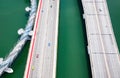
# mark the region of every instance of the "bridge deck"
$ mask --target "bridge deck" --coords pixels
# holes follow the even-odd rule
[[[39,0],[39,3],[37,16],[34,30],[34,34],[32,38],[30,49],[28,57],[27,64],[25,72],[24,78],[55,78],[56,74],[56,70],[57,48],[57,44],[58,28],[58,22],[59,6],[59,0]]]
[[[84,11],[84,15],[86,26],[88,42],[88,50],[90,58],[92,74],[93,78],[120,78],[120,64],[119,53],[118,49],[114,35],[110,18],[109,14],[106,0],[82,0],[83,7]]]

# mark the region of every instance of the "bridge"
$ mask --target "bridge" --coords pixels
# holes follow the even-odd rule
[[[87,34],[88,44],[88,51],[90,59],[92,73],[92,77],[95,78],[120,78],[120,62],[119,53],[117,45],[113,31],[111,22],[106,0],[82,0],[82,2],[84,13],[83,18],[84,16],[85,21]]]
[[[36,20],[34,28],[34,32],[31,43],[29,52],[28,57],[26,68],[24,76],[24,78],[55,78],[56,76],[56,68],[57,52],[57,45],[58,29],[58,23],[59,7],[59,0],[39,0],[38,10],[37,13]]]
[[[25,29],[21,29],[17,32],[20,36],[20,37],[18,41],[10,53],[5,59],[1,58],[0,59],[0,77],[4,72],[13,73],[13,69],[8,67],[13,63],[13,62],[16,58],[24,46],[27,41],[30,40],[32,33],[33,33],[32,39],[28,56],[27,63],[25,71],[24,78],[56,78],[56,72],[57,52],[57,45],[58,31],[58,27],[59,7],[59,0],[39,0],[38,10],[37,13],[37,17],[36,14],[36,9],[37,7],[36,0],[31,0],[31,8],[27,7],[25,11],[30,11],[29,15],[30,14],[27,25],[26,25]],[[115,38],[112,26],[108,9],[106,0],[82,0],[83,8],[84,12],[83,16],[85,20],[87,34],[88,46],[88,52],[90,59],[92,73],[92,77],[95,78],[120,78],[120,61],[119,52]],[[32,30],[34,22],[35,17],[36,15],[36,19],[34,27],[34,33]]]

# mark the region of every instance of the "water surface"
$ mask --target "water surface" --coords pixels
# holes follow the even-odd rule
[[[8,54],[17,41],[19,37],[17,33],[17,30],[22,27],[23,28],[24,28],[27,21],[27,16],[24,14],[26,13],[24,9],[25,9],[25,7],[29,5],[29,1],[25,0],[0,0],[0,57],[5,57],[7,54],[8,56]],[[20,55],[13,64],[12,67],[14,71],[14,73],[10,74],[5,73],[1,78],[22,78],[24,73],[25,66],[28,50],[29,44],[28,42],[24,49]]]
[[[82,18],[82,13],[83,13],[81,4],[80,1],[82,0],[60,0],[60,13],[59,32],[58,49],[58,53],[57,72],[57,78],[91,78],[91,75],[88,56],[86,48],[87,42],[86,38],[84,21]],[[17,33],[17,30],[22,27],[23,28],[24,28],[28,18],[26,17],[24,8],[29,5],[29,0],[10,0],[6,1],[4,0],[0,0],[0,57],[5,57],[10,51],[14,45],[17,41],[19,37]],[[113,27],[118,45],[119,49],[120,47],[120,9],[119,11],[120,5],[120,0],[117,0],[113,2],[113,0],[107,0],[110,12],[111,19],[112,21]],[[29,45],[29,41],[27,44],[20,55],[16,60],[12,66],[13,70],[14,68],[14,73],[10,74],[5,73],[1,78],[23,78],[24,71],[26,62]]]

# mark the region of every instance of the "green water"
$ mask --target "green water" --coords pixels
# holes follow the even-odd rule
[[[84,21],[82,18],[82,12],[83,14],[82,7],[80,1],[81,0],[60,0],[60,15],[59,30],[58,49],[58,53],[57,72],[57,78],[91,78],[91,75],[88,56],[86,48],[87,43],[86,38],[85,30]],[[18,37],[17,30],[22,27],[24,28],[27,21],[27,17],[26,17],[24,8],[29,5],[29,0],[8,0],[7,2],[4,0],[0,0],[0,43],[0,57],[3,57],[7,55],[18,39]],[[23,78],[24,71],[26,62],[29,44],[29,41],[27,44],[20,55],[16,60],[12,66],[13,70],[14,68],[14,73],[12,74],[8,74],[6,73],[1,77],[0,78]],[[120,10],[119,12],[120,5],[120,1],[118,0],[116,0],[114,3],[113,0],[108,0],[108,4],[110,11],[110,13],[115,34],[119,49],[120,47],[120,25]]]
[[[114,0],[108,0],[108,5],[110,14],[113,27],[116,38],[117,44],[118,44],[118,48],[120,49],[120,9],[119,11],[120,7],[120,0],[112,1]],[[119,51],[120,51],[120,50],[119,50]]]
[[[27,17],[25,15],[26,12],[25,12],[24,8],[29,5],[29,2],[26,0],[0,0],[0,57],[5,57],[10,51],[17,41],[19,36],[18,37],[17,30],[22,27],[24,28],[27,21]],[[21,54],[20,53],[20,57],[17,58],[17,59],[12,66],[12,67],[14,71],[14,73],[12,74],[6,74],[6,73],[1,77],[0,78],[22,78],[23,74],[24,74],[24,70],[27,56],[28,51],[28,47],[29,43],[28,42],[26,47],[25,45],[25,47]]]
[[[58,54],[58,61],[57,74],[57,78],[91,78],[91,75],[88,57],[86,49],[86,43],[85,30],[84,25],[85,27],[82,17],[82,12],[80,7],[82,7],[78,2],[80,0],[61,0],[60,11],[60,18],[59,33],[59,37]],[[120,5],[120,1],[118,0],[117,0],[113,2],[113,0],[108,0],[108,4],[110,11],[110,13],[113,25],[114,31],[115,31],[116,39],[118,43],[118,47],[120,48],[120,25],[120,10],[119,12]],[[79,9],[80,8],[80,11]]]
[[[82,17],[82,10],[80,9],[83,9],[78,7],[80,6],[81,8],[81,5],[80,5],[78,0],[61,0],[60,9],[60,18],[59,29],[59,33],[58,50],[58,61],[57,74],[57,78],[88,78],[92,77],[90,75],[90,70],[88,61],[88,57],[86,49],[86,42],[85,37],[83,32],[85,32],[85,29],[83,25],[84,25]]]

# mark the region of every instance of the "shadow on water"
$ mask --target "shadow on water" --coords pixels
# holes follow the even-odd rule
[[[83,32],[84,39],[84,43],[86,47],[85,48],[86,56],[87,60],[87,64],[89,72],[89,74],[90,78],[92,78],[91,66],[88,52],[87,48],[88,44],[87,35],[85,23],[85,19],[83,19],[83,16],[84,12],[81,0],[78,0],[78,3],[80,12],[83,12],[79,14],[82,16],[81,20],[82,18],[82,22],[83,26],[82,24],[82,29],[84,33]]]
[[[30,4],[30,0],[24,0],[25,2],[26,3]]]

